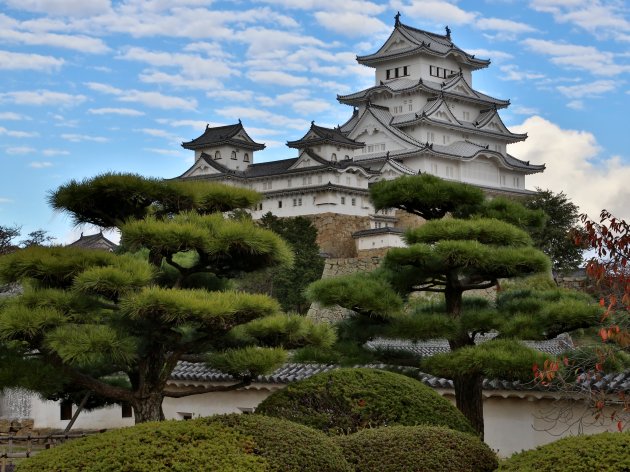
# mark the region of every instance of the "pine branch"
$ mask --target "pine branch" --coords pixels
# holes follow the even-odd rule
[[[241,388],[249,386],[253,378],[247,377],[235,384],[224,386],[204,386],[188,387],[176,390],[169,390],[168,386],[164,391],[165,397],[174,398],[182,398],[188,396],[202,394],[204,393],[232,391]]]

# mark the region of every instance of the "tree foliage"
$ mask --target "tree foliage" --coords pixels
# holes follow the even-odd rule
[[[265,293],[277,299],[284,310],[304,314],[308,311],[310,304],[303,293],[310,283],[320,278],[324,267],[324,260],[319,254],[319,249],[316,241],[317,235],[317,230],[309,219],[302,217],[280,218],[268,212],[257,222],[261,227],[271,230],[282,237],[290,246],[294,254],[294,264],[290,267],[279,267],[251,273],[239,280],[239,286],[245,290]]]
[[[284,361],[286,355],[281,346],[307,345],[311,343],[330,344],[335,338],[324,328],[315,326],[303,319],[289,321],[297,328],[284,334],[272,332],[284,315],[276,301],[264,295],[225,290],[209,290],[204,281],[214,284],[263,267],[289,265],[293,259],[291,249],[279,236],[246,220],[232,220],[217,212],[256,202],[260,197],[252,192],[214,184],[161,181],[133,175],[107,174],[62,186],[50,196],[56,208],[69,212],[77,222],[115,226],[121,231],[122,247],[134,252],[120,254],[69,247],[29,247],[0,258],[0,282],[22,282],[25,288],[24,294],[4,301],[0,307],[0,346],[9,353],[44,369],[50,367],[57,371],[56,383],[90,390],[97,396],[131,404],[137,422],[161,419],[161,404],[164,396],[178,397],[212,391],[213,387],[172,388],[167,384],[172,371],[183,354],[204,357],[236,378],[237,382],[226,389],[247,385],[257,375],[270,371]],[[36,379],[0,372],[0,376],[31,387],[37,386]],[[261,323],[269,325],[267,336],[255,336],[255,330]],[[4,364],[0,370],[13,371],[13,366]]]
[[[526,209],[514,201],[503,199],[480,201],[476,191],[470,191],[468,186],[422,175],[378,183],[371,191],[378,207],[393,206],[427,217],[430,221],[405,233],[406,247],[389,249],[379,270],[367,277],[345,277],[315,282],[308,290],[312,298],[326,305],[338,304],[355,312],[355,316],[341,325],[340,340],[354,339],[360,344],[379,335],[417,340],[444,338],[448,340],[451,353],[421,360],[421,367],[436,375],[453,379],[457,405],[479,433],[483,435],[483,416],[481,390],[484,376],[531,381],[531,368],[534,361],[543,362],[546,357],[518,343],[519,339],[550,339],[563,332],[596,323],[601,311],[584,299],[556,289],[544,294],[531,290],[501,294],[497,303],[482,299],[466,299],[464,293],[498,286],[499,280],[549,272],[550,264],[546,255],[533,247],[532,239],[524,229],[543,222],[542,211]],[[413,295],[421,292],[440,293],[444,302],[418,303]],[[426,197],[430,208],[445,209],[465,218],[439,218],[443,211],[427,211]],[[476,336],[492,333],[495,339],[479,345],[475,343]]]
[[[536,193],[524,201],[525,206],[529,209],[544,211],[546,218],[544,224],[540,227],[532,229],[531,233],[535,246],[541,250],[551,259],[553,270],[557,272],[566,272],[575,270],[582,265],[583,247],[576,245],[574,241],[574,236],[582,231],[579,225],[579,208],[567,196],[564,192],[555,193],[550,190],[545,190],[537,188]]]

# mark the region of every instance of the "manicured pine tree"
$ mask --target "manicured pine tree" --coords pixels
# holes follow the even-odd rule
[[[291,264],[293,256],[287,244],[277,235],[246,220],[229,219],[221,213],[253,206],[261,197],[253,191],[204,182],[165,181],[124,174],[106,174],[79,182],[73,181],[49,195],[53,208],[71,214],[76,223],[120,229],[123,248],[130,252],[120,254],[69,247],[31,247],[0,257],[0,282],[21,282],[26,289],[22,295],[0,301],[0,358],[21,360],[0,366],[0,378],[5,386],[22,385],[48,394],[85,389],[101,397],[132,405],[137,423],[163,419],[161,405],[164,397],[180,397],[218,390],[228,390],[247,385],[255,376],[272,370],[285,360],[285,348],[330,344],[335,340],[332,331],[300,317],[282,315],[278,302],[266,296],[226,290],[232,277],[265,267]],[[167,384],[172,371],[183,356],[201,357],[238,379],[232,386],[172,388]]]
[[[316,282],[309,289],[309,297],[327,306],[337,304],[355,311],[356,316],[344,322],[343,337],[354,336],[360,344],[377,336],[384,336],[419,340],[435,338],[446,338],[452,352],[423,359],[420,365],[424,370],[453,380],[457,406],[483,437],[482,381],[484,377],[531,380],[533,364],[544,361],[543,355],[520,344],[517,339],[550,339],[563,332],[596,323],[601,311],[591,304],[588,297],[555,289],[537,292],[526,290],[508,292],[494,304],[485,299],[464,297],[463,293],[498,286],[499,280],[550,271],[549,258],[533,247],[531,237],[521,227],[531,227],[542,222],[542,213],[528,211],[516,202],[501,198],[486,201],[481,190],[464,184],[449,182],[427,174],[379,182],[370,189],[375,209],[399,208],[428,220],[422,225],[407,231],[404,237],[408,247],[390,249],[378,271],[369,275],[362,274]],[[443,295],[442,303],[419,303],[411,295],[419,292],[435,292]],[[476,345],[475,336],[492,332],[499,333],[495,339]]]

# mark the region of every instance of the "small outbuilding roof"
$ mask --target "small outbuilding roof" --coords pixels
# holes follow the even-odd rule
[[[186,149],[193,150],[206,148],[210,146],[215,146],[227,144],[253,150],[261,150],[265,148],[264,144],[254,142],[246,132],[240,120],[237,124],[215,127],[211,127],[207,125],[206,129],[202,135],[190,141],[180,144]]]
[[[311,126],[308,132],[303,137],[298,140],[287,142],[287,146],[293,148],[300,149],[322,144],[333,144],[346,147],[355,148],[361,148],[365,146],[363,142],[358,142],[345,136],[342,132],[340,128],[329,128],[316,125],[311,121]]]

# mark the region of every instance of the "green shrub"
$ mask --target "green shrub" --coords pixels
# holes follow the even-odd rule
[[[474,436],[442,427],[424,426],[393,426],[384,428],[368,429],[346,436],[339,436],[335,440],[342,448],[348,462],[355,467],[356,472],[492,472],[497,468],[497,458],[487,445]]]
[[[253,415],[228,415],[185,421],[171,421],[156,423],[147,423],[80,439],[41,453],[23,462],[18,468],[18,472],[102,472],[123,471],[144,472],[167,471],[187,472],[194,471],[267,472],[277,471],[348,472],[352,470],[345,460],[339,447],[322,433],[284,420]]]
[[[630,471],[630,433],[605,433],[572,437],[565,438],[531,450],[516,454],[501,463],[498,470],[502,471],[537,472],[562,472],[566,471],[577,472],[605,472]]]
[[[271,395],[258,406],[257,413],[288,419],[332,434],[350,434],[363,428],[394,425],[439,425],[465,432],[474,432],[468,421],[450,402],[419,381],[396,373],[373,369],[339,369],[319,374],[312,377],[289,385],[284,389]]]

